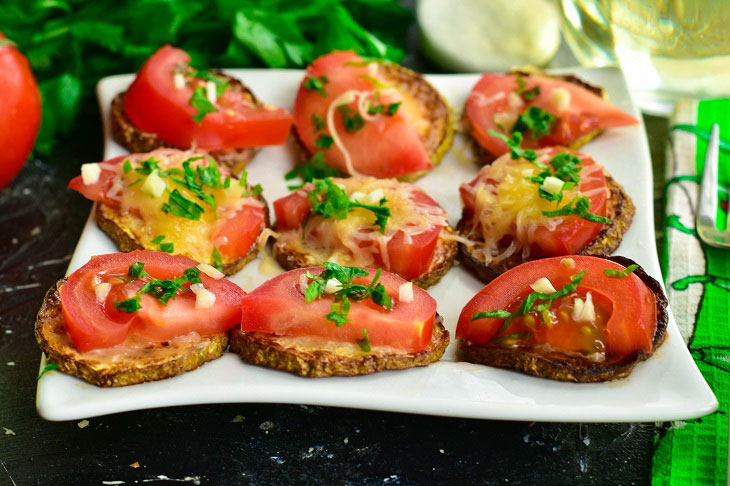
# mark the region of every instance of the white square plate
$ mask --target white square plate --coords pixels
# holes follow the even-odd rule
[[[691,358],[670,315],[668,339],[651,359],[638,365],[628,379],[598,384],[572,384],[537,378],[511,371],[455,361],[454,339],[440,362],[421,368],[384,372],[366,376],[311,379],[244,363],[237,355],[228,353],[194,371],[166,380],[119,388],[100,388],[59,372],[50,372],[39,381],[37,392],[37,410],[47,420],[70,420],[131,410],[189,404],[242,402],[311,404],[473,418],[536,421],[591,422],[622,422],[659,421],[698,417],[714,411],[718,403]],[[617,252],[641,263],[649,274],[661,281],[654,236],[651,163],[644,129],[643,125],[610,130],[582,149],[605,166],[624,187],[638,208],[632,225]],[[477,171],[463,140],[458,136],[454,146],[437,168],[416,183],[447,210],[454,225],[461,211],[457,185],[473,178]],[[291,108],[303,72],[291,70],[229,70],[230,74],[243,80],[264,102]],[[461,308],[483,285],[458,265],[430,290],[452,336]],[[272,147],[263,149],[249,166],[249,181],[262,184],[269,202],[288,193],[283,175],[295,161],[290,147]],[[86,263],[92,255],[118,251],[114,243],[96,226],[93,209],[69,266],[69,273]],[[579,76],[606,88],[613,103],[641,120],[619,71],[574,69]],[[111,139],[108,120],[111,99],[131,83],[133,74],[107,77],[98,84],[98,95],[105,126],[105,159],[124,154],[125,150]],[[426,77],[459,111],[479,75],[431,75]],[[249,292],[280,271],[272,259],[260,256],[231,279]]]

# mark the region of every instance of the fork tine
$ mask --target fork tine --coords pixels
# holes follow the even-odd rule
[[[712,245],[711,233],[717,233],[716,222],[718,206],[718,174],[719,152],[719,125],[714,123],[711,133],[706,154],[698,206],[696,226],[701,238]],[[706,232],[710,234],[702,234]]]

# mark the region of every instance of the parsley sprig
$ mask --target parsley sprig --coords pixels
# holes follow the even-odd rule
[[[526,80],[521,76],[517,76],[516,81],[518,86],[514,93],[519,95],[526,101],[531,101],[535,99],[540,93],[540,87],[541,86],[537,85],[530,89],[526,89]]]
[[[540,197],[547,200],[561,202],[565,191],[569,190],[577,186],[580,181],[580,172],[582,168],[582,162],[580,158],[572,154],[565,152],[557,155],[551,159],[545,169],[535,176],[525,178],[529,181],[537,185]],[[548,177],[554,177],[563,181],[563,185],[558,193],[552,193],[543,189],[542,185]]]
[[[303,183],[294,185],[288,187],[289,190],[296,190],[302,188],[307,182],[311,182],[316,179],[323,179],[328,177],[341,175],[339,171],[331,167],[326,164],[324,156],[322,152],[318,152],[305,163],[298,165],[285,174],[285,180],[292,180],[298,177]]]
[[[182,276],[169,280],[160,280],[153,278],[145,271],[143,262],[134,262],[128,269],[128,278],[121,279],[129,282],[144,277],[150,277],[131,299],[113,303],[114,307],[122,312],[131,314],[135,313],[142,308],[141,303],[141,295],[146,293],[157,299],[161,304],[166,305],[170,299],[175,298],[179,290],[190,292],[188,288],[184,287],[185,284],[201,283],[200,276],[200,272],[197,268],[193,267],[186,269]]]
[[[611,219],[593,214],[588,211],[591,207],[589,199],[585,196],[580,196],[574,198],[564,206],[554,211],[542,211],[542,214],[549,217],[574,216],[584,219],[590,222],[599,223],[610,223]]]
[[[365,122],[361,115],[348,105],[346,104],[337,105],[337,110],[341,117],[347,133],[355,133],[361,129],[364,126]]]
[[[303,84],[304,89],[317,92],[320,95],[324,97],[328,96],[325,86],[329,81],[329,77],[323,75],[319,77],[307,77]]]
[[[197,87],[194,91],[188,103],[198,112],[191,117],[197,124],[200,124],[205,116],[210,113],[218,112],[219,111],[215,106],[206,96],[206,87]]]
[[[608,269],[604,269],[603,272],[608,278],[625,278],[632,274],[639,266],[636,264],[631,264],[622,270]]]
[[[523,132],[530,130],[534,138],[539,138],[550,134],[552,130],[552,126],[557,119],[554,115],[547,111],[533,105],[524,113],[520,114],[512,129],[512,133],[519,132]]]
[[[366,286],[352,283],[354,279],[370,275],[365,269],[354,267],[344,267],[332,262],[325,262],[323,272],[318,275],[306,271],[306,276],[310,281],[304,293],[306,302],[310,303],[322,297],[325,293],[325,289],[328,281],[334,278],[341,283],[334,295],[334,300],[330,312],[325,315],[326,319],[334,323],[338,328],[348,322],[347,317],[350,311],[351,301],[355,302],[370,299],[390,312],[392,308],[392,301],[383,284],[379,280],[383,269],[378,270],[370,284]],[[364,334],[369,349],[369,337],[364,329]],[[364,344],[360,347],[365,351]]]
[[[511,159],[516,160],[522,158],[542,169],[547,167],[542,164],[536,163],[537,153],[530,149],[523,150],[520,145],[523,139],[521,132],[513,132],[510,138],[493,130],[489,130],[489,134],[500,139],[506,143],[510,151]]]
[[[384,234],[387,222],[391,215],[390,209],[384,205],[388,201],[384,198],[380,200],[378,205],[368,205],[355,201],[351,201],[345,191],[334,183],[329,178],[312,181],[316,188],[307,195],[311,206],[311,213],[326,218],[334,218],[340,220],[345,219],[352,210],[359,208],[365,209],[372,212],[375,217],[374,224],[380,228],[380,232]]]

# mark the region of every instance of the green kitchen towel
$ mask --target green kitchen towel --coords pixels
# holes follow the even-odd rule
[[[730,186],[730,99],[678,103],[672,121],[670,143],[668,148],[665,226],[665,243],[661,261],[670,304],[681,333],[697,365],[719,401],[718,411],[703,418],[672,423],[658,436],[653,461],[653,485],[726,485],[728,456],[728,395],[730,384],[730,252],[702,244],[696,233],[694,219],[707,143],[712,125],[719,122],[722,142],[720,153],[720,194],[721,208],[718,212],[718,229],[726,228],[728,197],[726,188]]]

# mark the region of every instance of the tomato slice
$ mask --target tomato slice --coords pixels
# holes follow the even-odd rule
[[[340,327],[323,317],[330,312],[333,301],[332,297],[326,296],[307,304],[300,288],[300,276],[308,271],[317,274],[322,273],[322,266],[289,271],[266,282],[242,299],[241,331],[260,332],[283,336],[316,338],[324,341],[350,343],[363,338],[363,329],[367,330],[371,346],[388,346],[407,352],[418,352],[427,348],[431,340],[437,302],[426,292],[414,286],[414,301],[406,303],[400,302],[397,297],[399,287],[407,281],[386,271],[382,273],[380,280],[393,300],[393,306],[390,312],[368,300],[352,303],[347,323]],[[375,269],[367,269],[371,275],[352,281],[359,284],[368,285],[376,273]]]
[[[545,226],[540,226],[536,229],[527,243],[533,247],[536,255],[552,256],[569,255],[577,253],[591,242],[600,232],[604,226],[600,223],[594,223],[575,216],[562,217],[562,222],[552,229]],[[582,167],[580,181],[578,187],[579,194],[588,197],[591,208],[589,212],[598,216],[605,217],[608,209],[608,185],[602,166],[586,155],[561,147],[551,147],[537,150],[538,157],[545,156],[549,159],[561,153],[570,153],[579,157],[582,162]],[[476,203],[474,192],[463,185],[460,188],[460,195],[468,216],[473,215]],[[473,189],[484,183],[496,184],[501,181],[489,180],[485,174],[490,170],[487,165],[475,179],[465,185]],[[536,190],[536,186],[527,182],[530,190]],[[510,154],[506,154],[501,157],[509,158]]]
[[[303,190],[298,191],[278,199],[273,202],[274,210],[279,231],[280,230],[287,230],[299,228],[306,218],[310,211],[310,203]]]
[[[119,176],[118,165],[129,156],[120,156],[115,158],[107,160],[100,164],[101,172],[98,181],[94,184],[85,185],[82,176],[76,176],[68,184],[69,188],[78,192],[88,199],[94,201],[103,203],[114,208],[118,208],[121,202],[117,199],[108,198],[108,195],[115,181]]]
[[[602,258],[587,256],[570,256],[576,264],[571,269],[561,263],[563,257],[555,257],[525,263],[506,272],[488,284],[467,303],[460,315],[455,336],[478,345],[495,345],[495,340],[502,336],[504,330],[499,331],[506,319],[495,318],[471,319],[475,313],[497,310],[506,310],[513,312],[531,291],[530,285],[542,277],[548,278],[557,290],[570,283],[570,277],[586,269],[586,274],[576,291],[579,296],[585,296],[588,292],[592,293],[597,312],[605,321],[600,338],[605,345],[606,355],[620,359],[633,355],[640,351],[650,352],[656,325],[656,299],[647,286],[634,273],[624,278],[609,278],[603,273],[604,269],[624,270],[623,266]],[[574,352],[581,337],[569,333],[580,333],[580,326],[573,326],[570,332],[563,326],[556,326],[554,331],[538,328],[546,324],[540,323],[531,337],[522,341],[525,345],[548,344],[559,351]]]
[[[127,283],[115,277],[119,276],[126,277],[130,265],[136,262],[143,262],[145,271],[155,278],[162,280],[180,277],[186,269],[198,266],[197,262],[186,257],[144,250],[127,253],[117,253],[93,257],[88,263],[70,275],[60,289],[61,303],[65,326],[76,348],[82,352],[114,346],[124,342],[129,333],[154,341],[165,341],[194,331],[201,335],[209,335],[222,332],[234,326],[240,319],[240,299],[245,293],[236,285],[226,279],[214,280],[201,272],[200,277],[202,284],[217,297],[212,307],[195,309],[195,296],[190,292],[179,291],[176,297],[164,305],[147,294],[142,295],[140,310],[133,314],[126,314],[117,310],[112,304],[132,297],[143,284],[141,279]],[[112,288],[103,302],[97,301],[95,286],[104,282],[112,283]]]
[[[388,84],[376,70],[363,64],[363,59],[352,51],[330,53],[317,59],[308,67],[305,79],[300,86],[294,105],[295,128],[300,139],[310,154],[322,150],[327,164],[351,175],[361,174],[381,178],[399,177],[426,171],[433,167],[430,157],[408,112],[405,102],[392,117],[379,113],[371,119],[367,112],[370,103],[386,105],[403,101],[398,93],[383,89],[376,102],[376,87],[372,81],[373,77],[383,84]],[[340,96],[349,91],[363,97],[365,124],[353,133],[347,133],[340,113],[334,108],[346,103],[356,114],[359,110],[356,101],[345,102]],[[326,121],[329,108],[333,110],[333,126],[351,159],[351,166],[347,163],[345,155],[334,142],[330,148],[318,148],[315,143],[321,134],[332,135],[328,126],[317,130],[313,121],[317,116]],[[318,78],[323,76],[328,80],[324,85],[325,97],[319,92],[305,88],[307,79]]]
[[[264,222],[264,212],[262,208],[251,206],[244,206],[239,210],[233,214],[231,218],[219,220],[214,226],[212,232],[212,241],[223,257],[234,258],[245,256],[248,252],[263,228]]]
[[[490,130],[506,133],[496,125],[495,114],[502,113],[510,114],[514,118],[528,110],[532,106],[536,106],[558,117],[549,135],[536,139],[531,136],[525,137],[522,144],[523,148],[536,148],[557,145],[569,146],[580,138],[596,129],[605,129],[638,124],[637,120],[586,89],[570,82],[556,79],[526,77],[524,90],[531,90],[538,86],[541,92],[531,101],[522,101],[522,106],[510,106],[509,95],[518,89],[517,75],[486,74],[477,83],[472,90],[466,102],[466,114],[473,130],[473,134],[479,144],[495,158],[508,152],[508,147],[503,141],[488,134]],[[565,90],[569,95],[568,107],[558,106],[553,97],[553,91],[559,88]]]
[[[280,108],[256,107],[233,89],[228,89],[216,99],[214,105],[218,111],[206,114],[201,123],[197,123],[191,118],[199,112],[189,103],[195,89],[188,80],[183,87],[175,86],[174,73],[178,70],[187,68],[191,57],[181,49],[166,45],[153,54],[142,67],[124,97],[124,110],[134,125],[144,132],[153,133],[160,139],[176,147],[186,149],[193,146],[208,151],[283,144],[288,134],[293,119],[286,110]]]

